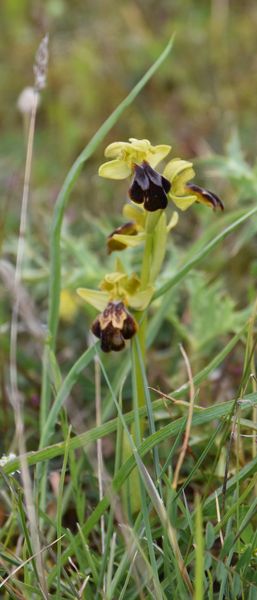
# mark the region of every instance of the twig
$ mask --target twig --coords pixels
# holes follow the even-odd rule
[[[42,74],[46,71],[47,53],[47,36],[42,41],[40,45],[36,56],[34,68],[35,75],[34,100],[32,104],[29,127],[25,168],[23,192],[21,206],[20,223],[14,283],[14,302],[12,314],[10,333],[10,400],[14,410],[14,414],[20,461],[27,515],[30,527],[31,540],[36,559],[37,573],[42,594],[44,598],[48,599],[47,589],[41,554],[38,527],[35,508],[33,500],[32,485],[26,455],[26,450],[22,404],[22,397],[18,389],[17,356],[18,322],[21,298],[21,285],[22,267],[25,251],[25,238],[27,223],[28,205],[31,174],[36,115],[38,103],[38,94],[42,86]],[[39,71],[41,75],[41,84],[38,75]],[[41,65],[42,55],[44,59]]]
[[[190,397],[188,415],[185,433],[183,444],[181,449],[175,471],[172,486],[175,491],[177,488],[180,471],[183,463],[187,448],[189,439],[192,421],[194,405],[195,390],[191,368],[187,355],[181,344],[180,349],[184,359],[187,371],[189,381],[190,389]]]
[[[100,426],[102,422],[101,411],[101,370],[97,353],[94,358],[95,370],[95,393],[96,415],[96,426]],[[102,446],[102,442],[101,438],[97,438],[97,471],[98,475],[99,495],[99,501],[101,501],[103,497],[103,465]],[[104,518],[102,515],[101,520],[101,539],[102,555],[104,554],[105,548],[105,537],[104,522]]]
[[[220,525],[221,520],[221,516],[220,512],[219,501],[218,496],[216,490],[215,493],[215,502],[216,504],[217,520]],[[223,534],[221,528],[220,530],[220,536],[221,544],[223,547],[224,543],[224,539]]]

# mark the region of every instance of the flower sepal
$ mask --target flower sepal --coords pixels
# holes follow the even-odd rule
[[[154,292],[154,288],[150,285],[143,289],[142,290],[139,277],[134,273],[127,275],[119,258],[116,262],[116,271],[106,274],[100,285],[101,290],[92,290],[85,288],[78,288],[77,292],[79,296],[98,310],[103,311],[109,302],[121,302],[126,306],[136,310],[142,311],[146,309],[150,302]]]
[[[215,209],[219,208],[224,211],[224,205],[218,196],[210,191],[195,184],[190,181],[195,175],[192,163],[176,158],[170,161],[165,167],[163,175],[170,181],[171,187],[168,196],[180,210],[185,211],[195,202],[203,204]]]
[[[77,290],[77,294],[84,300],[89,304],[98,310],[103,311],[107,304],[109,299],[109,294],[106,292],[96,290],[92,290],[87,288],[78,288]]]

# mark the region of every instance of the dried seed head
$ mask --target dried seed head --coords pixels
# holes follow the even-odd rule
[[[17,101],[17,107],[20,112],[21,113],[25,115],[25,114],[29,114],[31,113],[35,103],[38,107],[40,100],[39,94],[35,91],[36,90],[32,87],[25,87],[21,93],[20,94]]]
[[[49,54],[48,51],[48,34],[46,34],[42,40],[40,44],[36,53],[34,67],[33,66],[34,76],[34,83],[36,91],[40,91],[45,88],[46,84],[47,72]]]

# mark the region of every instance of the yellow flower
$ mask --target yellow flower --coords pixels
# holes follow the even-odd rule
[[[152,212],[165,209],[167,205],[167,193],[170,189],[170,182],[153,168],[170,153],[171,147],[167,145],[162,145],[152,146],[148,140],[138,140],[131,137],[129,142],[116,142],[109,145],[105,151],[105,156],[114,159],[100,166],[99,171],[100,176],[112,179],[123,179],[128,177],[133,173],[133,180],[129,190],[129,196],[136,204],[143,204],[146,210]]]
[[[124,179],[128,177],[132,174],[135,164],[140,165],[145,161],[153,168],[167,156],[171,149],[171,147],[167,145],[162,145],[152,146],[147,139],[139,140],[130,137],[129,142],[116,142],[109,144],[105,150],[105,157],[115,159],[101,165],[99,169],[99,176],[114,179]]]
[[[130,221],[125,223],[117,228],[108,236],[107,241],[108,254],[114,251],[121,251],[125,249],[129,246],[136,246],[140,244],[144,241],[145,237],[144,233],[139,236],[138,233],[138,229],[136,224],[134,221]]]
[[[168,179],[171,185],[171,188],[168,194],[169,199],[173,201],[175,205],[183,211],[190,207],[195,202],[201,203],[214,208],[219,208],[223,211],[224,207],[222,201],[213,193],[189,181],[195,176],[195,174],[192,163],[178,158],[174,158],[166,166],[163,173],[164,177]]]
[[[132,220],[114,230],[108,237],[107,242],[108,252],[125,250],[128,246],[133,248],[141,244],[145,241],[147,232],[149,225],[149,213],[140,206],[129,203],[124,206],[122,214]],[[156,253],[163,254],[162,249],[166,243],[167,233],[176,226],[178,219],[178,214],[174,212],[168,225],[164,214],[163,212],[158,216],[158,220],[154,225],[154,245],[156,249]]]
[[[136,310],[144,310],[149,304],[153,294],[154,290],[152,286],[147,286],[144,290],[140,289],[140,280],[136,274],[127,275],[124,270],[120,261],[118,260],[116,264],[116,271],[106,275],[100,284],[100,291],[87,289],[88,288],[79,288],[77,291],[80,297],[100,311],[103,311],[109,302],[117,302],[121,301],[124,305]]]
[[[141,244],[145,241],[145,225],[147,213],[141,206],[136,206],[132,204],[125,204],[123,211],[124,216],[130,219],[130,221],[125,223],[116,229],[108,236],[107,241],[108,252],[109,254],[114,251],[120,251],[125,249],[128,247],[135,247]]]
[[[84,288],[79,288],[77,292],[81,298],[101,311],[93,323],[92,327],[92,331],[101,341],[101,348],[104,352],[117,351],[122,350],[125,346],[125,340],[131,339],[138,329],[137,323],[127,309],[128,306],[136,310],[144,310],[149,304],[153,294],[154,288],[149,285],[144,290],[140,289],[140,281],[135,273],[129,276],[125,273],[120,261],[117,261],[115,272],[110,273],[105,276],[100,285],[101,290],[97,291]]]

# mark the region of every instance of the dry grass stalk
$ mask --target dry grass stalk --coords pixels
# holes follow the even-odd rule
[[[174,474],[172,486],[175,491],[177,488],[179,477],[180,472],[184,459],[187,450],[190,433],[193,415],[195,391],[192,372],[190,364],[186,353],[182,346],[180,346],[181,352],[183,356],[185,363],[189,380],[190,388],[190,398],[186,428],[183,444],[179,455],[178,460]]]
[[[34,102],[31,109],[28,136],[26,160],[20,218],[20,224],[14,282],[14,300],[11,323],[10,340],[10,400],[14,410],[15,424],[20,458],[21,470],[27,514],[30,528],[31,542],[35,558],[39,583],[43,597],[48,598],[47,588],[42,558],[37,519],[33,496],[32,485],[28,464],[26,458],[26,448],[24,431],[23,410],[22,404],[23,400],[18,388],[17,357],[18,322],[21,299],[21,288],[22,268],[25,251],[25,239],[27,223],[28,207],[32,162],[36,117],[38,102],[38,91],[42,89],[43,79],[46,75],[47,45],[47,37],[45,37],[41,43],[36,57],[34,69],[35,77],[35,81]]]

